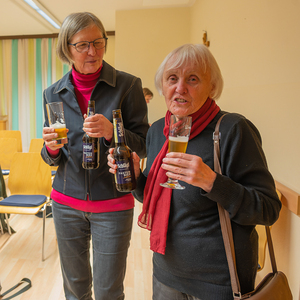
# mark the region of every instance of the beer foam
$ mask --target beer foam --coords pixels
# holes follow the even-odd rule
[[[57,129],[64,128],[66,128],[66,125],[64,124],[62,124],[59,122],[57,120],[55,124],[51,124],[50,127]]]
[[[169,139],[170,141],[179,142],[185,143],[188,142],[189,138],[188,136],[176,136],[178,137],[169,136]]]

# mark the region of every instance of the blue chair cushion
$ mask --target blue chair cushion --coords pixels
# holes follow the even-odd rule
[[[11,196],[10,196],[1,201],[0,202],[0,206],[10,206],[29,207],[33,207],[38,206],[44,203],[47,199],[48,198],[44,195],[13,195]]]
[[[10,171],[11,170],[6,169],[2,169],[2,174],[5,175],[9,175]]]

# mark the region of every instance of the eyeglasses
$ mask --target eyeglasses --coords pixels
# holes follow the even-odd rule
[[[109,38],[103,37],[105,38],[101,38],[95,39],[96,40],[90,42],[86,41],[84,41],[78,42],[74,44],[68,43],[70,45],[74,46],[76,50],[80,53],[83,53],[88,51],[90,47],[91,42],[97,50],[104,49],[102,48],[106,47],[107,39]]]

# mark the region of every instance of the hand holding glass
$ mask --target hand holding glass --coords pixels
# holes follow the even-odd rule
[[[48,117],[50,127],[55,129],[55,133],[57,133],[58,137],[52,140],[57,140],[57,144],[61,144],[61,140],[67,138],[67,133],[64,115],[63,104],[62,102],[53,102],[46,104],[46,105]]]
[[[185,153],[187,148],[190,132],[192,124],[192,117],[186,116],[188,117],[176,117],[175,115],[171,115],[170,121],[169,134],[169,141],[168,148],[169,152],[178,152]],[[185,189],[185,187],[180,185],[177,180],[172,180],[174,179],[169,178],[167,182],[160,184],[161,186],[173,189]]]

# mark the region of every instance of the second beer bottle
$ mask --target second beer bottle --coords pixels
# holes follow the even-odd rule
[[[90,137],[85,133],[82,139],[83,158],[82,165],[84,169],[95,169],[99,167],[100,151],[99,138]],[[88,104],[87,114],[88,118],[89,116],[93,116],[95,113],[95,102],[96,101],[90,100]]]
[[[130,192],[136,188],[136,182],[134,170],[133,163],[131,155],[131,149],[126,145],[125,136],[125,132],[122,119],[121,111],[121,109],[113,110],[113,118],[114,132],[115,146],[113,154],[116,163],[118,167],[115,175],[115,179],[116,187],[119,192]]]

